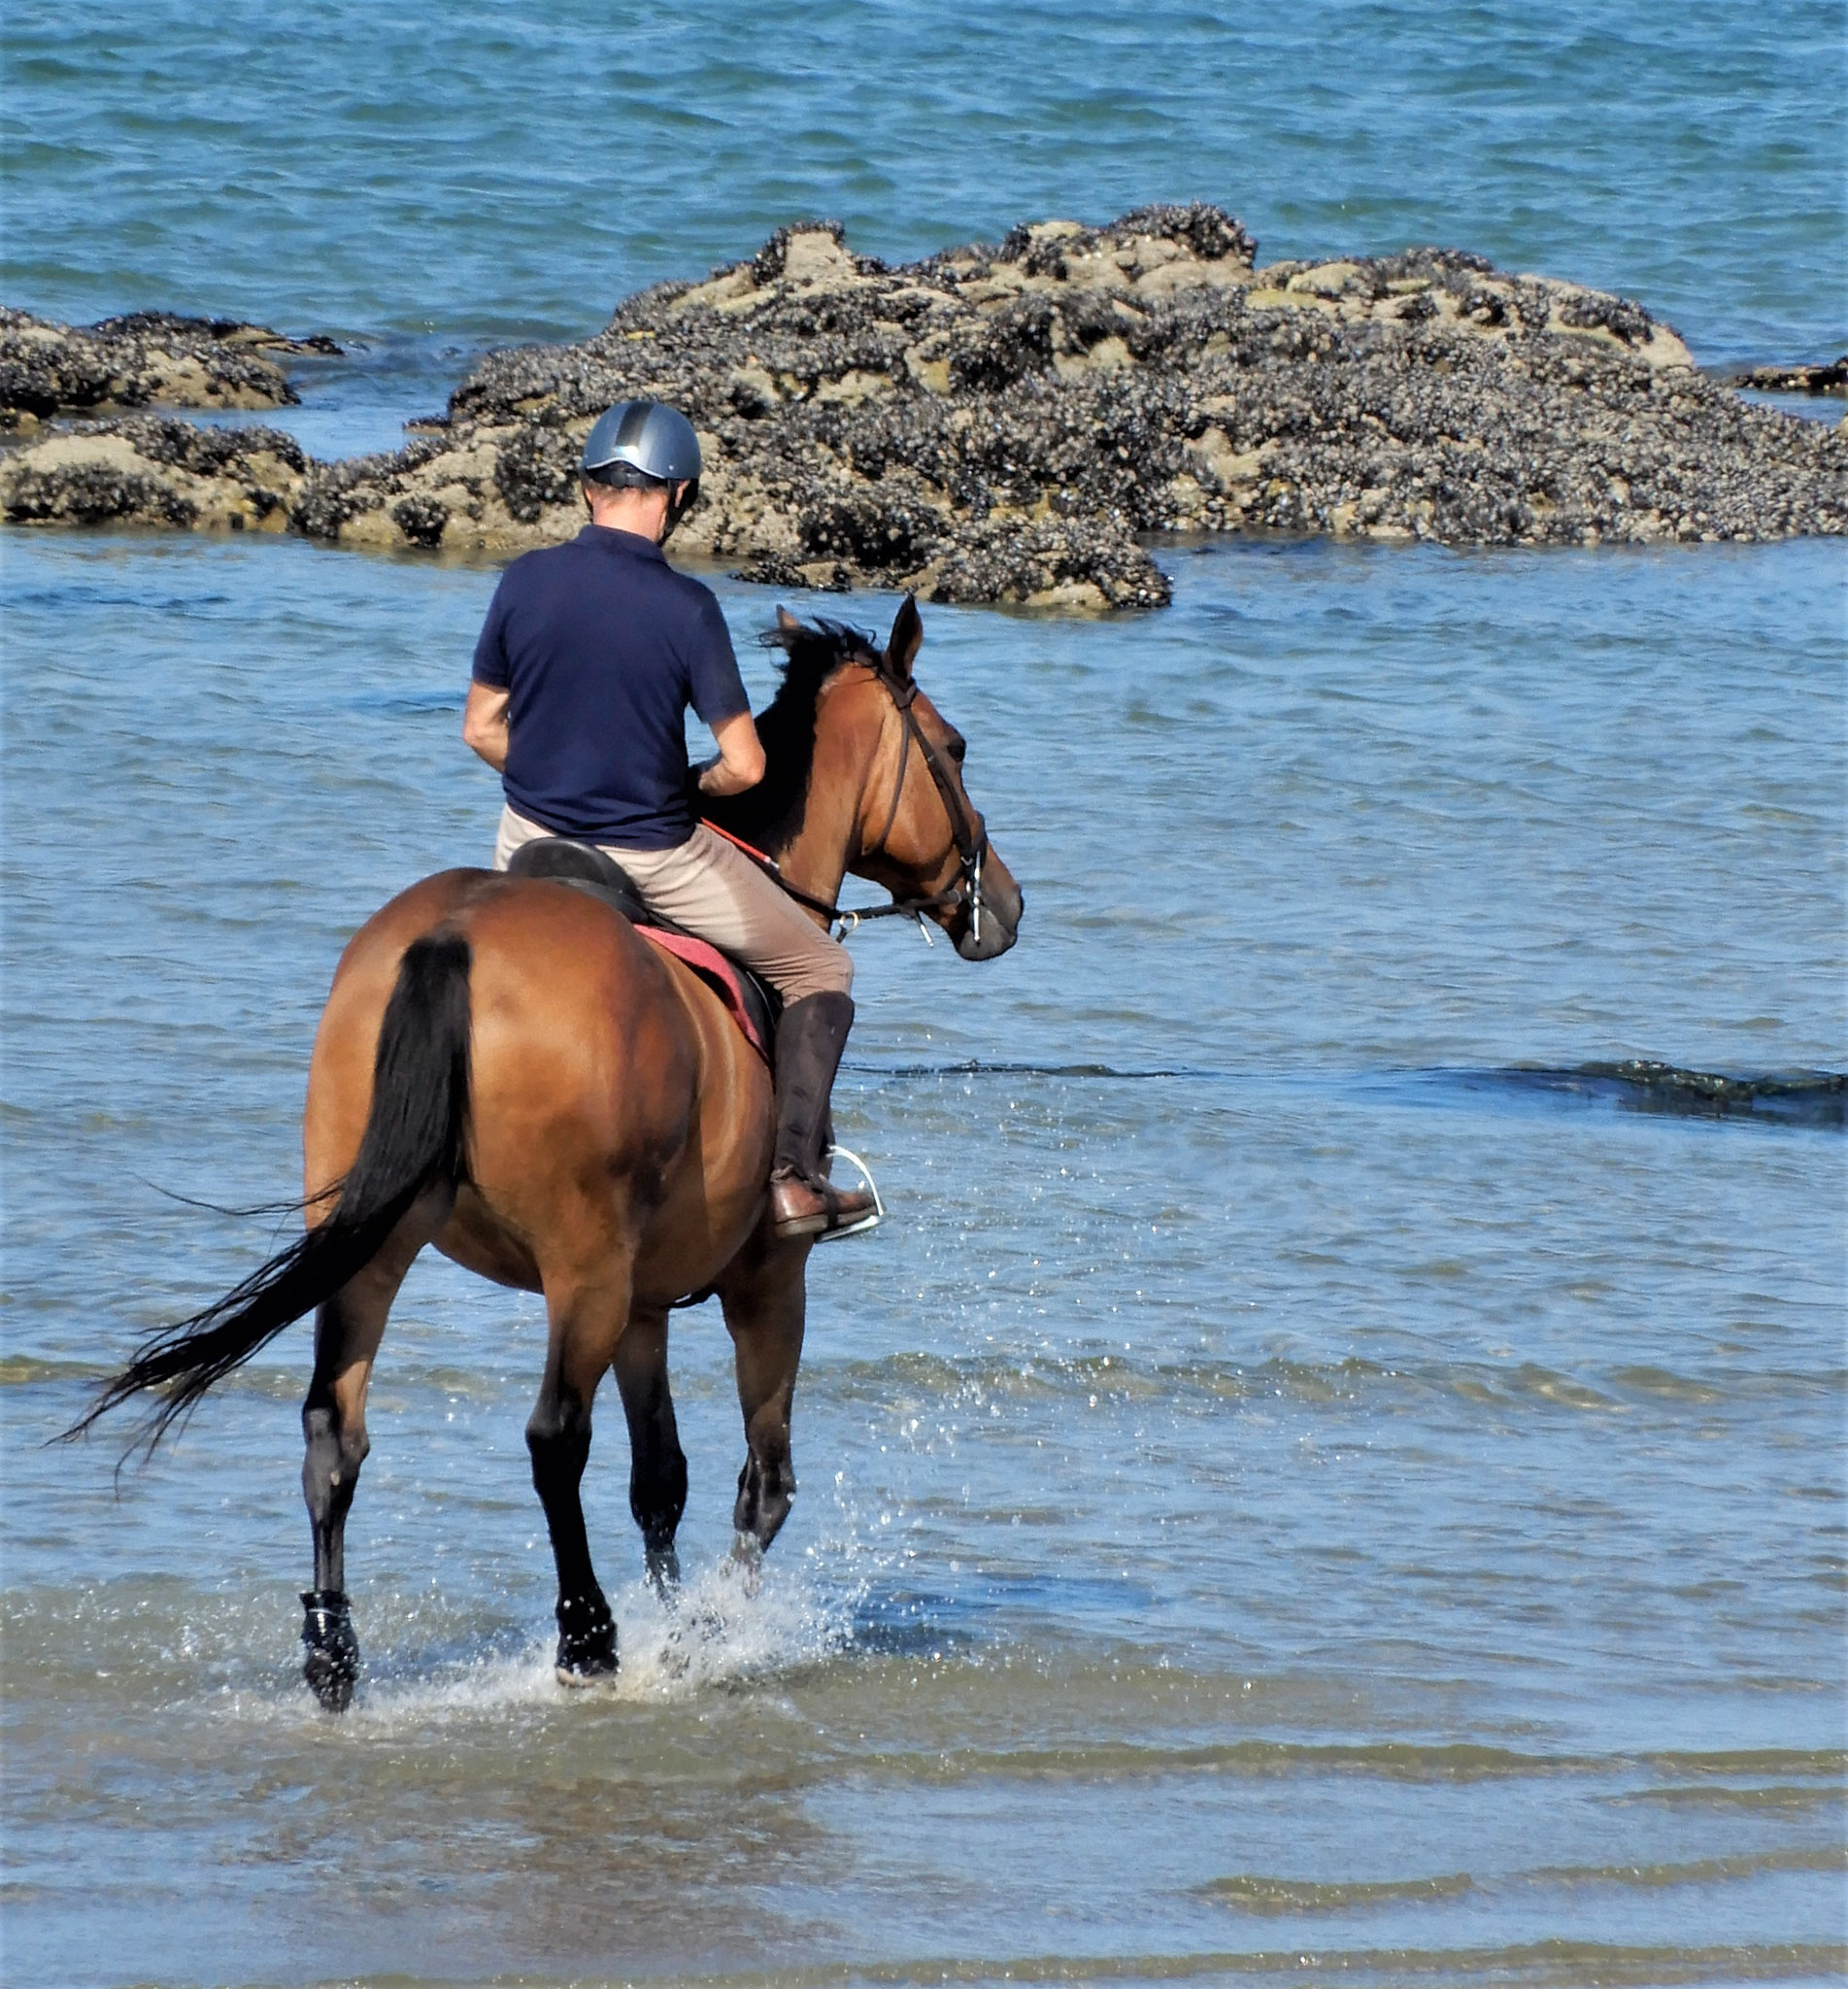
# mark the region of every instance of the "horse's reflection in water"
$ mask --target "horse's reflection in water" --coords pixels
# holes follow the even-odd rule
[[[584,1682],[616,1670],[616,1627],[592,1565],[580,1498],[598,1383],[614,1370],[631,1436],[630,1504],[655,1580],[669,1584],[688,1483],[666,1369],[669,1306],[688,1294],[716,1289],[733,1343],[747,1447],[733,1518],[747,1559],[772,1542],[791,1504],[790,1404],[803,1338],[808,1240],[778,1241],[765,1219],[773,1121],[771,1077],[710,989],[597,899],[555,882],[463,868],[425,878],[369,920],[342,956],[313,1053],[304,1131],[308,1232],[216,1305],[150,1340],[77,1427],[146,1388],[165,1388],[148,1441],[296,1317],[318,1308],[303,1479],[315,1541],[314,1588],[304,1596],[308,1683],[331,1709],[349,1703],[359,1662],[345,1588],[343,1531],[366,1450],[365,1393],[394,1298],[412,1262],[427,1244],[499,1284],[544,1293],[550,1324],[546,1366],[526,1437],[557,1564],[560,1676]],[[883,653],[850,630],[779,617],[785,681],[759,725],[770,765],[760,788],[711,809],[720,825],[771,851],[798,897],[830,907],[850,871],[922,903],[966,960],[991,959],[1014,944],[1024,900],[962,787],[963,745],[912,677],[923,626],[908,598]]]

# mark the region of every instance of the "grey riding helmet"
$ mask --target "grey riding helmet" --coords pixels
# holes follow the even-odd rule
[[[693,427],[680,412],[664,403],[631,399],[612,407],[597,420],[587,438],[580,465],[585,478],[622,488],[686,482],[696,484],[702,469],[701,450]],[[690,503],[695,492],[689,491],[686,502]]]

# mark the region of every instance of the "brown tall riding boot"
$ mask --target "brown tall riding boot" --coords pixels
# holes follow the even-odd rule
[[[783,1010],[776,1036],[776,1142],[770,1188],[773,1223],[780,1237],[825,1233],[861,1220],[875,1211],[874,1197],[863,1191],[836,1189],[821,1172],[831,1088],[855,1015],[854,1002],[844,993],[824,992],[792,1002]]]

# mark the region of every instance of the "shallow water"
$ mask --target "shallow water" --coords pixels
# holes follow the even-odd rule
[[[677,1614],[640,1585],[620,1418],[606,1406],[586,1498],[625,1661],[613,1694],[567,1697],[550,1677],[551,1560],[521,1441],[544,1344],[541,1307],[426,1259],[406,1287],[380,1366],[349,1566],[367,1671],[345,1722],[312,1713],[296,1672],[307,1537],[297,1484],[302,1330],[232,1380],[151,1468],[114,1481],[112,1445],[41,1449],[136,1338],[242,1276],[275,1233],[170,1198],[248,1205],[292,1195],[306,1049],[345,936],[409,878],[487,852],[497,795],[455,739],[462,675],[493,572],[265,541],[5,537],[4,767],[4,1848],[0,1972],[8,1982],[1311,1980],[1552,1983],[1832,1979],[1844,1965],[1844,1189],[1839,1092],[1760,1093],[1731,1117],[1624,1065],[1792,1077],[1844,1069],[1844,556],[1833,546],[1486,554],[1286,542],[1160,546],[1176,607],[1091,624],[928,608],[923,681],[972,740],[969,782],[1029,899],[1021,947],[981,969],[889,925],[857,937],[861,1009],[838,1116],[894,1209],[880,1233],[817,1260],[795,1433],[802,1496],[754,1595],[727,1560],[739,1434],[724,1333],[711,1307],[679,1321],[674,1376],[692,1480]],[[888,256],[1158,197],[1221,199],[1278,255],[1440,240],[1642,297],[1714,364],[1841,349],[1843,38],[1835,6],[1222,10],[733,10],[184,9],[8,10],[7,296],[74,320],[151,305],[229,311],[353,340],[283,418],[320,455],[389,446],[494,338],[582,335],[630,287],[750,252],[773,225],[820,211]],[[757,691],[774,595],[715,577]],[[891,600],[822,602],[870,624]]]
[[[931,610],[924,680],[973,740],[969,779],[1030,898],[1022,946],[980,970],[890,927],[857,939],[862,1010],[840,1120],[896,1209],[882,1233],[819,1260],[796,1431],[803,1496],[754,1600],[726,1569],[736,1432],[723,1333],[710,1309],[684,1317],[674,1360],[694,1489],[684,1536],[690,1592],[671,1623],[641,1586],[613,1409],[587,1486],[626,1658],[614,1698],[569,1699],[549,1679],[550,1560],[521,1441],[543,1340],[540,1307],[426,1260],[406,1288],[382,1365],[350,1566],[368,1672],[349,1721],[320,1721],[297,1685],[299,1332],[224,1388],[172,1451],[116,1490],[109,1448],[37,1450],[133,1335],[233,1280],[271,1233],[165,1200],[158,1188],[235,1204],[289,1195],[302,1067],[327,972],[346,931],[404,879],[486,848],[492,784],[454,745],[458,669],[493,575],[267,544],[9,538],[9,654],[39,658],[31,694],[8,686],[8,1720],[11,1977],[77,1981],[721,1974],[1263,1975],[1286,1960],[1394,1979],[1796,1978],[1836,1966],[1842,1933],[1842,1139],[1810,1127],[1626,1112],[1636,1088],[1495,1074],[1637,1057],[1730,1071],[1841,1068],[1843,752],[1837,550],[1485,556],[1308,545],[1168,548],[1178,605],[1159,620],[1081,624]],[[720,581],[741,645],[769,616],[767,594]]]

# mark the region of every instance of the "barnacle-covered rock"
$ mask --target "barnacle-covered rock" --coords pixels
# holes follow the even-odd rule
[[[306,469],[288,511],[298,529],[344,545],[497,556],[570,536],[583,523],[576,456],[594,416],[622,397],[655,396],[681,406],[699,431],[708,470],[674,550],[789,588],[911,587],[935,599],[1090,608],[1159,606],[1169,588],[1148,547],[1162,532],[1282,530],[1478,545],[1765,537],[1848,530],[1848,445],[1835,429],[1756,406],[1697,371],[1680,337],[1634,303],[1548,278],[1503,274],[1482,257],[1446,248],[1256,266],[1255,244],[1232,216],[1202,204],[1139,209],[1100,227],[1054,219],[896,269],[850,250],[836,221],[781,228],[753,258],[630,296],[599,334],[578,345],[521,347],[488,354],[402,452]],[[149,517],[147,496],[123,483],[122,503]]]
[[[1848,354],[1831,361],[1786,365],[1762,365],[1750,368],[1731,379],[1732,386],[1763,391],[1848,396]]]
[[[438,454],[391,467],[397,484],[468,491],[441,542],[491,551],[564,537],[581,523],[574,452],[597,412],[631,394],[673,400],[699,427],[710,473],[675,546],[787,587],[912,586],[937,598],[1102,607],[1159,605],[1169,590],[1145,542],[1160,531],[1289,530],[1480,543],[1773,536],[1848,528],[1843,444],[1831,433],[1748,405],[1697,371],[1683,341],[1635,303],[1547,278],[1505,275],[1480,256],[1446,249],[1257,267],[1250,235],[1221,209],[1143,208],[1102,227],[1052,220],[898,269],[853,253],[833,221],[783,229],[752,259],[630,297],[592,340],[489,354],[452,396]]]
[[[265,409],[294,404],[299,398],[274,355],[339,353],[339,348],[324,337],[295,341],[270,329],[234,320],[196,319],[151,311],[110,319],[86,327],[71,327],[0,306],[0,427],[28,434],[50,416],[152,407]]]
[[[99,421],[58,434],[0,457],[0,514],[12,524],[95,524],[107,523],[199,529],[283,531],[306,489],[310,462],[292,437],[268,427],[208,428],[171,418],[140,416]]]

